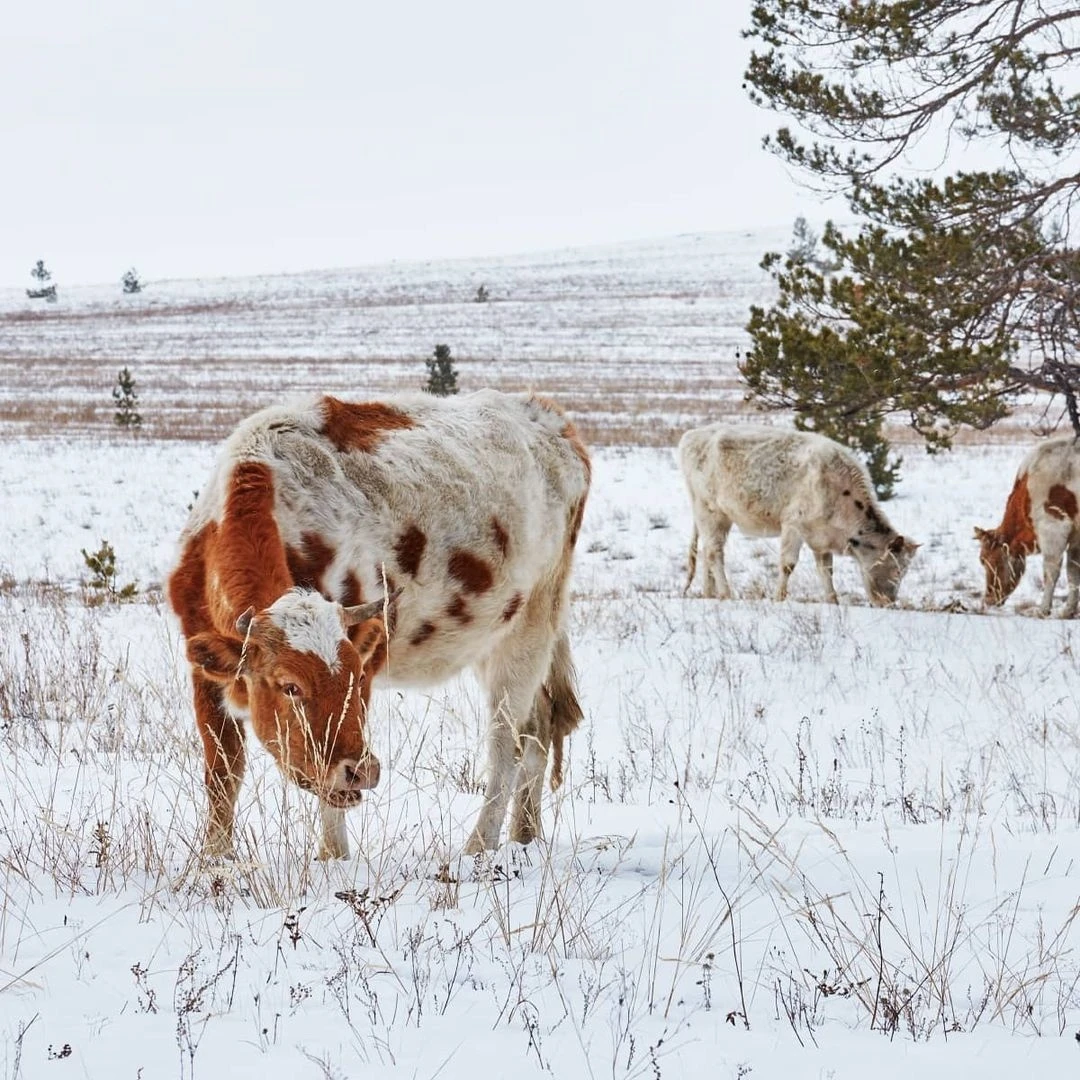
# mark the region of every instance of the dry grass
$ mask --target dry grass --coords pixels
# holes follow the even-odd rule
[[[465,358],[456,361],[463,392],[488,386],[508,392],[533,392],[555,399],[577,423],[590,445],[672,446],[685,429],[750,410],[735,379],[710,367],[687,365],[674,377],[659,361],[635,361],[616,366],[588,365],[591,378],[581,379],[576,373],[581,362],[555,359],[545,364],[498,365]],[[186,355],[173,360],[159,360],[134,369],[144,435],[161,440],[218,440],[224,438],[240,419],[259,408],[295,394],[329,393],[353,399],[398,391],[404,386],[422,387],[424,368],[419,358],[413,366],[396,359],[316,362],[291,357],[203,358]],[[0,401],[0,437],[45,438],[62,433],[77,438],[107,435],[115,431],[111,393],[119,369],[132,363],[125,355],[112,353],[93,360],[40,357],[31,362],[0,356],[0,376],[7,393]]]

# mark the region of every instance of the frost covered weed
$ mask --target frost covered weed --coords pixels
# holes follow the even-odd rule
[[[978,814],[952,838],[942,832],[936,877],[917,878],[912,892],[897,858],[870,881],[822,825],[834,853],[833,866],[823,867],[816,880],[798,866],[798,852],[789,851],[763,821],[750,817],[739,838],[749,861],[776,885],[773,894],[787,911],[787,947],[774,949],[767,961],[778,1008],[796,1033],[812,1035],[830,1013],[840,1012],[892,1038],[901,1034],[917,1040],[973,1030],[980,1023],[996,1021],[1028,1034],[1063,1034],[1067,1014],[1077,1007],[1078,970],[1069,950],[1077,909],[1068,910],[1059,924],[1047,929],[1040,924],[1033,942],[1021,930],[1017,912],[1039,888],[1026,867],[1015,887],[1001,887],[989,904],[974,904],[968,893],[984,845],[994,840],[981,835]]]

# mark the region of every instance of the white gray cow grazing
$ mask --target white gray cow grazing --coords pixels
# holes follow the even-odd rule
[[[694,521],[688,561],[687,591],[695,576],[699,535],[703,546],[705,596],[726,599],[732,594],[724,567],[724,549],[732,524],[749,536],[780,536],[780,568],[776,599],[786,599],[788,583],[803,543],[812,549],[827,602],[837,603],[832,571],[833,554],[851,554],[859,563],[868,597],[874,605],[894,603],[901,579],[918,545],[895,532],[876,503],[867,470],[847,448],[819,434],[718,423],[686,432],[679,442],[678,456],[691,499]]]
[[[347,855],[343,813],[379,781],[380,767],[366,740],[365,724],[372,683],[429,686],[472,666],[486,689],[491,711],[487,795],[467,850],[495,847],[511,795],[515,801],[511,838],[527,843],[540,832],[540,796],[550,747],[553,752],[552,787],[561,781],[563,741],[581,719],[565,623],[571,561],[589,486],[590,460],[573,427],[556,407],[544,401],[485,391],[446,399],[420,394],[352,404],[327,396],[264,410],[243,422],[227,443],[192,512],[169,584],[169,599],[181,622],[192,672],[196,721],[204,746],[209,815],[205,850],[216,857],[232,850],[235,807],[245,763],[245,719],[289,779],[320,797],[323,822],[322,858]]]

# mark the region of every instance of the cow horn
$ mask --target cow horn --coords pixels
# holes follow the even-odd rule
[[[393,608],[402,591],[400,586],[387,596],[378,599],[364,604],[343,608],[344,626],[348,628],[383,614],[385,610],[390,610],[392,615]]]

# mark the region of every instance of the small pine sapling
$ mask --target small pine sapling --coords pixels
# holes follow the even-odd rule
[[[434,355],[425,361],[428,372],[426,391],[437,396],[450,396],[458,393],[457,378],[457,372],[454,366],[449,346],[441,344],[435,346]]]
[[[138,397],[135,388],[135,380],[126,367],[118,373],[117,385],[112,389],[112,394],[116,407],[114,418],[116,424],[130,430],[138,430],[141,426],[141,414],[137,411]]]
[[[135,268],[129,268],[123,275],[121,281],[124,294],[136,294],[142,291],[143,286],[141,281]]]
[[[103,540],[98,550],[92,553],[80,549],[84,562],[91,575],[87,585],[103,599],[107,598],[117,601],[130,600],[138,594],[137,583],[131,582],[121,587],[117,587],[117,572],[115,551],[107,540]]]
[[[51,303],[57,301],[57,288],[55,284],[50,284],[51,272],[46,268],[43,260],[38,260],[34,267],[30,270],[31,275],[38,283],[36,287],[26,290],[27,297],[31,299],[43,299]]]

